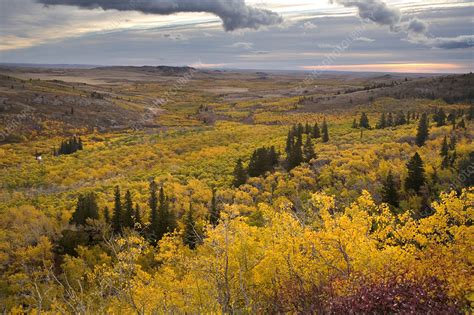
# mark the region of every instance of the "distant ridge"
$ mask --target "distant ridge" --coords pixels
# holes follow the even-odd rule
[[[103,67],[95,67],[94,70],[136,70],[143,71],[151,73],[155,73],[168,76],[176,75],[180,75],[188,73],[198,71],[195,68],[187,66],[178,67],[170,66],[107,66]]]

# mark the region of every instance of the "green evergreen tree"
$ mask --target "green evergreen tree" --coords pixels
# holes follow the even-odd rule
[[[128,228],[133,229],[134,227],[134,213],[133,202],[131,194],[129,190],[126,191],[124,205],[125,210],[123,214],[122,225],[124,228]]]
[[[405,180],[405,189],[407,192],[412,190],[418,194],[420,193],[422,187],[425,183],[426,179],[425,178],[425,173],[423,161],[418,153],[415,154],[410,160],[407,165],[408,172],[408,176]]]
[[[120,190],[119,186],[115,186],[114,197],[114,211],[112,219],[112,228],[115,234],[120,234],[122,231],[123,218],[122,207]]]
[[[394,122],[392,113],[389,113],[387,117],[387,121],[386,125],[387,127],[391,127],[394,126]]]
[[[189,211],[185,214],[184,219],[183,243],[192,249],[195,249],[198,244],[199,244],[200,238],[200,234],[196,225],[193,208],[192,209],[192,204],[190,204]]]
[[[137,227],[143,227],[143,223],[141,214],[141,210],[139,205],[137,202],[135,206],[134,217],[134,226]]]
[[[440,155],[442,158],[441,168],[444,169],[448,167],[449,167],[450,163],[449,152],[449,146],[447,141],[447,137],[445,136],[443,140],[441,148]]]
[[[429,134],[429,127],[428,118],[426,114],[424,113],[421,117],[421,118],[418,125],[416,139],[416,143],[419,147],[423,146],[428,138]]]
[[[311,137],[308,136],[306,139],[303,149],[303,161],[307,163],[309,163],[312,159],[316,158],[316,153],[315,155],[314,147],[312,142]]]
[[[216,196],[216,191],[214,188],[212,191],[212,197],[210,207],[209,222],[214,226],[216,226],[218,224],[220,217],[220,212],[218,208]]]
[[[323,121],[322,130],[322,142],[326,143],[329,142],[329,133],[328,126],[326,120]]]
[[[158,206],[158,198],[157,193],[158,187],[155,181],[151,181],[150,186],[150,195],[148,203],[149,203],[150,213],[150,223],[147,229],[148,238],[149,240],[152,244],[156,244],[157,240],[157,236],[156,231],[160,230],[159,229]]]
[[[99,217],[99,208],[97,204],[97,199],[95,193],[87,193],[87,194],[79,196],[75,211],[71,219],[71,224],[79,225],[80,226],[84,226],[87,224],[87,220],[90,219],[97,220]]]
[[[443,109],[441,108],[438,110],[437,110],[433,116],[433,119],[436,123],[438,127],[444,126],[446,123],[446,115]]]
[[[466,125],[464,119],[461,119],[461,120],[457,125],[458,128],[461,129],[466,129]]]
[[[386,117],[385,113],[382,113],[379,121],[377,125],[378,130],[379,129],[383,129],[387,127],[387,124]]]
[[[321,137],[321,134],[320,129],[318,125],[318,123],[315,123],[312,130],[312,137],[315,139],[317,139]]]
[[[303,161],[302,141],[302,137],[298,136],[295,143],[293,147],[293,149],[289,158],[289,164],[290,170],[300,165]]]
[[[459,173],[458,178],[461,184],[465,187],[470,187],[474,186],[474,173],[472,170],[472,168],[474,164],[474,151],[471,151],[468,156],[464,159],[460,161],[459,166]],[[452,187],[455,188],[457,187]]]
[[[247,172],[244,167],[241,159],[238,159],[238,160],[234,169],[233,176],[234,174],[233,185],[233,186],[237,188],[246,183],[248,175],[247,176]]]
[[[383,183],[382,190],[382,202],[386,203],[394,207],[398,208],[399,206],[399,195],[395,180],[392,171],[390,171],[387,177]]]
[[[364,112],[362,112],[359,123],[359,127],[361,128],[370,129],[370,125],[368,117],[366,113]]]
[[[407,123],[405,115],[403,111],[400,111],[397,115],[395,122],[396,125],[405,125]]]

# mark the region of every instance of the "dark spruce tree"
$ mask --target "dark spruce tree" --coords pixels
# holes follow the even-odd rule
[[[154,234],[156,235],[157,241],[161,240],[166,233],[173,232],[176,227],[176,224],[174,214],[170,209],[169,200],[164,191],[163,186],[160,189],[159,197],[158,216],[158,220],[157,229]]]
[[[397,126],[401,125],[405,125],[407,122],[405,115],[403,111],[400,111],[397,115],[396,120],[395,118],[395,123]]]
[[[233,176],[234,177],[233,182],[233,186],[237,188],[246,183],[248,175],[247,176],[247,172],[244,167],[241,159],[238,159],[236,165],[234,169]]]
[[[143,223],[142,218],[141,211],[140,207],[138,203],[137,202],[135,206],[134,217],[134,226],[140,228],[144,227],[143,226]]]
[[[311,139],[312,138],[308,136],[306,139],[303,149],[303,158],[304,162],[309,163],[311,160],[316,158],[316,156],[313,144]]]
[[[387,117],[386,127],[390,127],[394,126],[394,121],[392,113],[389,113]]]
[[[446,135],[443,140],[441,148],[440,155],[442,159],[441,166],[442,169],[444,169],[448,168],[450,164],[449,147]]]
[[[131,194],[129,190],[128,189],[125,195],[124,208],[124,210],[122,222],[122,226],[125,228],[133,229],[134,227],[134,213],[133,202]]]
[[[119,234],[122,232],[123,217],[122,208],[120,189],[119,186],[115,186],[114,197],[114,210],[112,220],[112,229],[114,233]]]
[[[90,219],[97,220],[99,217],[99,208],[97,204],[96,195],[93,193],[87,193],[87,194],[79,196],[75,211],[71,219],[71,223],[80,226],[84,226],[87,224],[87,220]]]
[[[377,125],[377,129],[383,129],[387,127],[387,123],[385,113],[382,113],[379,121]]]
[[[317,123],[315,123],[312,130],[312,137],[315,139],[317,139],[321,137],[321,132],[319,127]]]
[[[474,105],[471,105],[468,112],[467,116],[467,120],[471,121],[472,120],[474,119]]]
[[[418,194],[420,193],[422,187],[425,183],[426,179],[425,178],[425,173],[423,161],[418,153],[415,154],[410,160],[407,165],[408,175],[405,181],[405,188],[406,192],[413,191]]]
[[[218,208],[216,195],[216,191],[214,188],[212,191],[212,197],[209,212],[209,221],[213,226],[217,226],[218,223],[220,218],[220,212]]]
[[[364,112],[362,112],[359,122],[359,127],[361,128],[370,129],[370,125],[368,117],[366,113]]]
[[[185,215],[184,220],[183,243],[192,249],[195,249],[198,244],[199,244],[200,240],[200,234],[196,225],[193,208],[191,203],[189,209]]]
[[[439,110],[435,111],[435,114],[433,115],[433,119],[436,123],[438,127],[440,127],[446,125],[446,118],[447,118],[445,113],[443,109],[441,107]]]
[[[387,176],[383,184],[381,193],[382,197],[382,202],[386,203],[396,208],[400,207],[399,206],[399,195],[396,182],[393,175],[392,171],[390,171]]]
[[[150,195],[149,199],[150,215],[150,223],[147,230],[148,240],[155,246],[158,240],[158,236],[160,229],[159,215],[158,208],[158,194],[157,196],[158,187],[155,181],[150,182]]]
[[[459,166],[459,173],[458,177],[461,184],[465,187],[470,187],[474,186],[474,173],[472,168],[474,164],[474,151],[473,151],[469,153],[468,157],[460,161]]]
[[[418,125],[416,139],[416,143],[419,147],[423,146],[428,138],[429,134],[429,127],[428,118],[426,113],[422,114],[422,115]]]
[[[462,120],[457,124],[457,128],[462,129],[466,129],[465,119],[464,121],[464,119],[460,119]]]
[[[326,143],[329,142],[329,133],[328,126],[326,120],[323,121],[322,130],[322,142]]]

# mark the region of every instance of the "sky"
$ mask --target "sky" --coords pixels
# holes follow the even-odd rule
[[[200,0],[0,0],[0,63],[13,63],[116,65],[163,65],[182,66],[187,65],[204,68],[253,69],[272,70],[319,70],[405,72],[428,72],[465,73],[474,70],[474,6],[472,0],[447,1],[443,0]]]

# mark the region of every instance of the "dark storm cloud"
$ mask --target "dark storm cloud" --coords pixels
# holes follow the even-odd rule
[[[245,0],[146,0],[35,0],[39,3],[47,5],[64,5],[75,6],[88,9],[101,8],[105,10],[136,11],[151,14],[157,14],[166,15],[184,12],[205,12],[213,14],[217,16],[223,21],[223,25],[226,31],[231,31],[244,28],[257,29],[262,26],[278,24],[282,22],[282,18],[276,13],[269,10],[256,8],[246,5]]]

